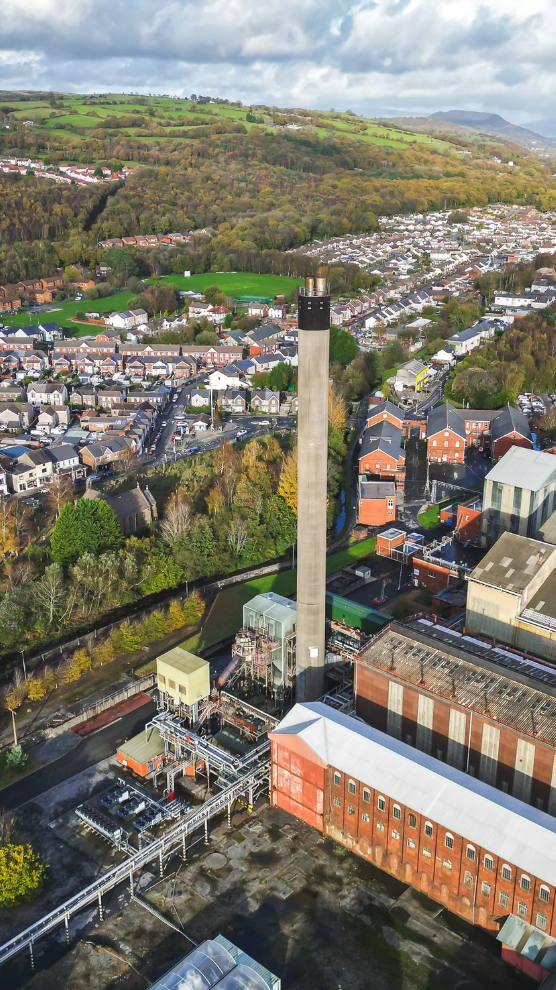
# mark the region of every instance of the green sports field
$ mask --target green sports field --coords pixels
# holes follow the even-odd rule
[[[74,301],[62,303],[53,303],[49,310],[37,313],[30,313],[26,312],[2,317],[2,322],[7,325],[25,328],[30,325],[36,325],[40,322],[55,322],[62,326],[74,327],[75,336],[94,332],[94,326],[87,324],[72,324],[67,322],[74,318],[77,312],[98,312],[102,314],[125,311],[132,296],[131,292],[120,292],[103,299]]]
[[[227,295],[233,296],[237,299],[247,299],[252,298],[272,300],[275,295],[282,294],[289,300],[292,290],[303,283],[303,279],[293,277],[272,275],[264,275],[249,273],[224,273],[207,273],[185,277],[172,274],[167,276],[165,280],[170,281],[180,290],[190,290],[204,292],[207,287],[216,285]]]

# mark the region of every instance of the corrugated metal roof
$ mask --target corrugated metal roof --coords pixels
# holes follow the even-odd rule
[[[295,616],[297,607],[296,603],[282,596],[272,592],[261,594],[256,596],[244,605],[244,609],[249,609],[261,615],[284,622],[291,622],[292,612]]]
[[[536,491],[546,486],[550,483],[556,481],[556,459],[553,454],[521,447],[512,447],[498,462],[486,476],[485,480],[495,481],[501,484],[513,485],[531,491]]]
[[[526,735],[540,737],[556,745],[556,670],[540,662],[524,658],[506,649],[462,635],[455,630],[418,619],[408,627],[393,623],[362,652],[363,661],[389,672],[389,676],[399,677],[464,707],[484,712],[488,709],[490,719],[512,725]],[[537,679],[545,684],[535,683]]]
[[[118,752],[127,758],[132,760],[141,765],[145,764],[165,751],[164,743],[157,728],[150,728],[147,733],[145,730],[118,746]]]
[[[510,915],[504,923],[496,938],[504,945],[546,969],[550,971],[556,964],[556,940],[546,933],[514,915]]]
[[[556,886],[556,861],[552,853],[552,844],[556,839],[556,819],[385,734],[319,702],[295,705],[270,736],[296,735],[325,763],[401,803],[410,809],[542,880]]]

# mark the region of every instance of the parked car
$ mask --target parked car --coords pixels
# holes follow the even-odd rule
[[[381,606],[382,605],[389,600],[388,596],[384,594],[378,596],[373,599],[373,605],[377,606]]]

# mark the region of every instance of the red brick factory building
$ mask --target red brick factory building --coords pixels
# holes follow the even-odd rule
[[[496,932],[510,914],[542,931],[555,935],[556,860],[553,853],[556,836],[556,819],[442,761],[326,705],[318,702],[296,705],[270,735],[272,769],[271,802],[406,883],[472,923]]]

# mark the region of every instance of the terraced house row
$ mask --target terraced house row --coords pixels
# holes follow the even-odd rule
[[[170,377],[184,380],[195,375],[200,367],[223,367],[243,357],[243,348],[239,346],[215,346],[164,344],[156,345],[122,342],[104,331],[95,336],[83,338],[58,339],[54,341],[52,350],[41,349],[34,337],[19,331],[0,336],[0,365],[11,371],[24,370],[30,372],[41,372],[50,366],[56,372],[72,372],[108,375],[124,371],[134,378],[157,377]]]

